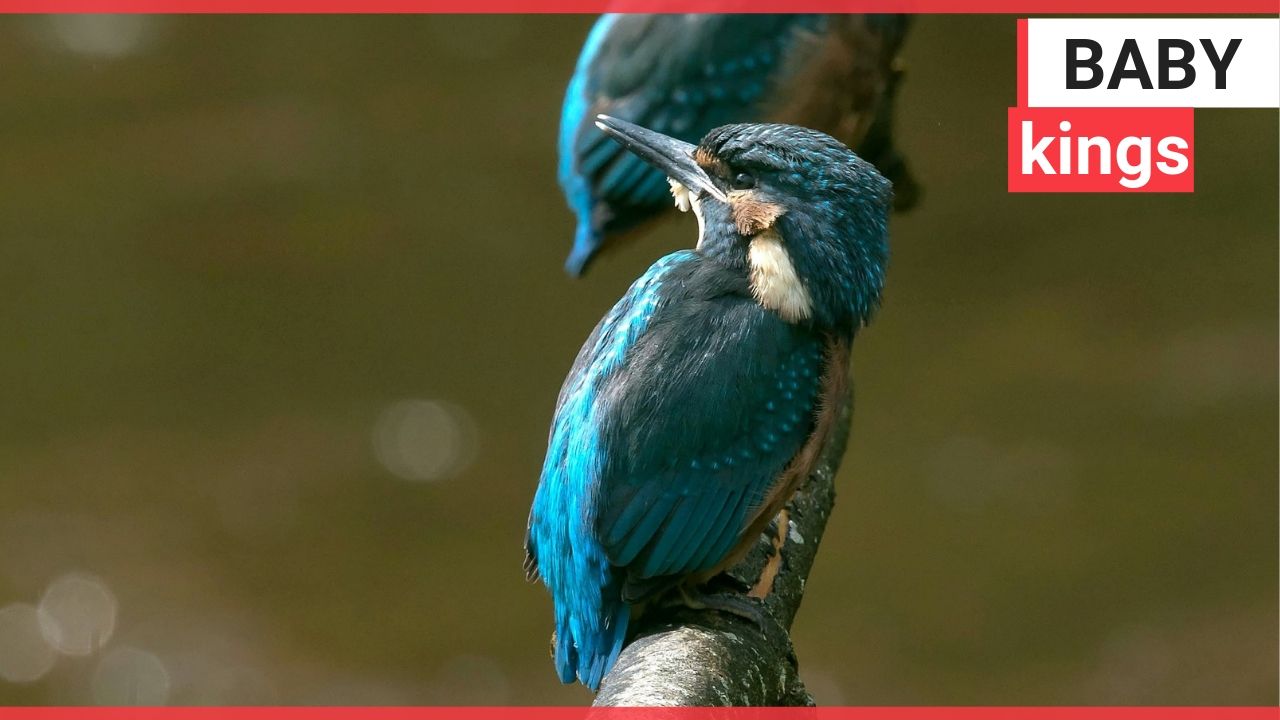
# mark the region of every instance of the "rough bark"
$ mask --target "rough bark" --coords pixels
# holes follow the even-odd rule
[[[835,497],[834,479],[847,443],[853,396],[848,394],[840,407],[837,425],[812,475],[804,482],[773,524],[761,535],[752,551],[728,573],[749,589],[748,594],[762,599],[765,610],[778,626],[764,629],[750,620],[717,610],[669,609],[645,613],[638,625],[635,638],[625,647],[612,671],[604,678],[595,706],[789,706],[814,704],[799,678],[797,662],[789,636]]]

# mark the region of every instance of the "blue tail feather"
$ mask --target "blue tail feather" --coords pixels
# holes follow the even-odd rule
[[[568,274],[574,277],[580,276],[593,256],[595,250],[601,243],[601,239],[598,234],[593,228],[590,219],[590,209],[577,213],[578,218],[576,231],[572,250],[565,264],[565,269]]]

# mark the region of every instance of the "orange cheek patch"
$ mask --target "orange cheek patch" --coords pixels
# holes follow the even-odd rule
[[[746,195],[742,195],[735,197],[731,193],[730,200],[733,217],[739,233],[744,236],[753,236],[772,227],[776,220],[786,212],[783,206]]]

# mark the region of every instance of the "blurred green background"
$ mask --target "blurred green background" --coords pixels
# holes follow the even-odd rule
[[[521,576],[522,536],[557,388],[591,326],[653,258],[693,241],[694,221],[676,217],[572,282],[560,271],[573,228],[554,181],[554,139],[563,89],[590,17],[93,17],[9,17],[0,22],[0,504],[0,703],[585,704],[588,692],[557,683],[548,654],[550,599]],[[1195,195],[1007,195],[1005,109],[1014,100],[1015,25],[1010,17],[921,17],[908,41],[897,137],[927,191],[917,211],[893,220],[893,258],[884,310],[855,346],[859,403],[835,512],[794,633],[803,676],[823,704],[1273,704],[1277,702],[1277,112],[1197,111]]]

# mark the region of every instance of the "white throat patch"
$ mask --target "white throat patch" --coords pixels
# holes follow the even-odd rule
[[[752,239],[749,246],[750,282],[753,295],[763,307],[775,311],[787,322],[798,322],[809,318],[812,311],[812,303],[809,293],[798,276],[780,237],[774,231],[766,231]]]
[[[678,181],[668,178],[671,193],[674,199],[675,206],[683,213],[692,210],[697,218],[699,231],[696,248],[701,249],[704,233],[704,221],[700,205],[700,201],[688,188]]]
[[[691,208],[693,200],[692,196],[688,188],[681,183],[673,179],[668,178],[671,193],[673,197],[675,206],[682,212],[688,212]]]

